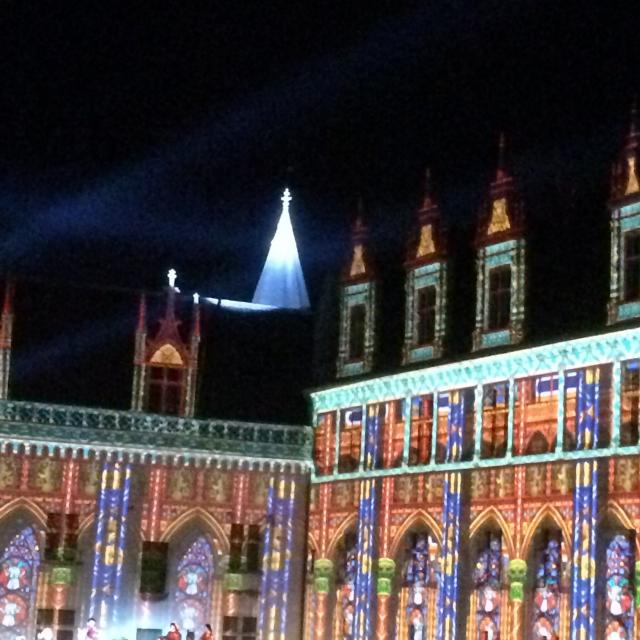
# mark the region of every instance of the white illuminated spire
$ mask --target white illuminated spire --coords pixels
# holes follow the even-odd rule
[[[171,268],[168,272],[167,274],[169,285],[171,289],[175,288],[175,284],[177,276],[177,273],[175,269]]]
[[[309,301],[292,226],[289,211],[289,205],[292,199],[289,189],[285,189],[282,198],[282,210],[275,234],[272,240],[269,252],[253,297],[253,303],[268,305],[283,308],[301,309],[309,307]]]

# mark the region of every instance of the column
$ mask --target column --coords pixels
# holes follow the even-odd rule
[[[509,591],[509,597],[512,613],[511,617],[510,640],[521,640],[524,636],[523,621],[524,609],[523,605],[524,593],[524,584],[526,579],[527,567],[526,561],[519,559],[511,559],[508,567]]]
[[[332,561],[326,557],[328,544],[328,523],[332,486],[329,482],[319,486],[319,497],[321,516],[319,539],[319,557],[314,561],[314,587],[316,594],[316,603],[314,627],[315,640],[326,640],[329,625],[328,610],[329,612],[328,600],[331,584],[332,586],[333,565]]]
[[[598,509],[598,462],[593,459],[577,463],[574,496],[573,541],[572,556],[573,560],[571,592],[570,633],[571,640],[595,640],[595,624],[596,602],[595,586],[596,568],[596,529]],[[591,449],[597,447],[599,424],[599,369],[595,367],[582,370],[578,373],[578,391],[576,413],[576,433],[577,449]]]
[[[371,640],[374,626],[374,562],[378,504],[376,478],[366,478],[360,482],[360,493],[358,509],[357,547],[358,563],[355,586],[355,593],[354,640]],[[363,466],[365,472],[374,469],[378,451],[381,427],[381,422],[377,405],[370,405],[367,409],[366,421],[364,426],[365,432]]]
[[[457,631],[457,602],[459,595],[458,581],[460,541],[461,494],[462,476],[461,472],[446,472],[444,480],[443,513],[442,517],[443,523],[442,530],[443,536],[442,549],[443,567],[437,607],[439,614],[437,626],[437,640],[455,640]],[[464,425],[464,395],[457,390],[449,393],[449,412],[447,429],[446,462],[459,462],[462,452]]]
[[[291,635],[287,630],[289,611],[289,595],[292,600],[300,594],[289,594],[292,587],[292,566],[297,480],[293,477],[284,474],[278,477],[271,477],[267,510],[267,528],[264,541],[263,562],[263,570],[258,621],[259,635],[264,640],[284,640]]]
[[[121,593],[123,567],[131,485],[131,464],[119,461],[106,460],[102,465],[101,484],[96,519],[96,543],[94,552],[90,606],[90,616],[96,618],[99,626],[103,628],[117,624],[118,604]]]

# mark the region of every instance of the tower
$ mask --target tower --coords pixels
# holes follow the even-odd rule
[[[134,375],[132,394],[132,410],[145,411],[190,417],[194,416],[198,371],[198,355],[200,340],[200,311],[198,294],[194,294],[193,324],[191,333],[188,341],[184,341],[179,331],[180,322],[176,317],[176,294],[179,290],[175,287],[176,273],[172,268],[168,273],[167,303],[164,316],[160,321],[160,327],[154,338],[148,339],[147,332],[146,303],[145,296],[141,296],[135,340]]]
[[[12,343],[13,311],[13,282],[7,281],[5,288],[4,302],[2,313],[0,319],[0,399],[4,400],[8,399],[8,385],[10,373],[10,366]]]
[[[286,188],[281,199],[282,203],[282,210],[275,234],[272,240],[269,252],[253,297],[253,302],[283,308],[301,309],[310,307],[307,292],[289,212],[289,206],[292,199],[290,191]]]
[[[522,211],[514,189],[513,180],[504,167],[504,136],[500,135],[499,158],[495,180],[491,183],[489,206],[480,219],[476,237],[476,259],[477,281],[476,288],[476,314],[473,347],[474,351],[497,346],[517,344],[523,339],[525,271],[525,244]]]
[[[638,129],[635,103],[632,112],[629,132],[620,159],[614,165],[611,195],[609,206],[610,213],[611,246],[610,279],[610,293],[608,307],[608,323],[611,324],[640,317],[640,188],[638,172],[638,154],[640,147],[640,133]]]
[[[337,364],[337,377],[344,377],[366,373],[371,370],[373,363],[375,332],[375,305],[376,285],[374,277],[374,271],[367,248],[368,230],[364,222],[362,201],[360,201],[357,215],[352,231],[352,251],[351,258],[344,270],[341,283],[340,306],[339,350]]]
[[[445,242],[439,207],[432,198],[430,172],[427,171],[423,202],[417,213],[417,225],[418,233],[410,244],[406,262],[405,300],[405,331],[403,357],[404,364],[422,361],[440,357],[442,353],[446,321],[446,275]]]

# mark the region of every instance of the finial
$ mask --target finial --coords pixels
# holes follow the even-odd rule
[[[175,284],[177,276],[177,273],[175,269],[171,268],[168,272],[167,275],[170,289],[174,289],[175,288]]]
[[[432,179],[430,166],[425,169],[424,188],[423,201],[421,209],[423,211],[429,209],[433,206],[432,195]]]
[[[194,305],[198,305],[200,300],[200,296],[197,292],[193,294],[193,301]]]
[[[13,303],[13,296],[14,284],[12,279],[8,279],[5,286],[5,291],[3,309],[3,315],[8,315],[12,313]]]
[[[146,298],[143,292],[140,297],[138,316],[138,331],[146,331]]]
[[[281,198],[282,203],[283,201],[283,206],[288,209],[288,206],[292,199],[291,193],[289,189],[287,188],[286,187]]]
[[[497,167],[496,179],[499,180],[505,178],[505,149],[506,145],[504,132],[501,132],[499,136],[498,160]]]

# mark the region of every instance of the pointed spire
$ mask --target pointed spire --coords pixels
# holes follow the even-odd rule
[[[368,228],[365,222],[365,211],[364,202],[361,194],[357,201],[356,213],[352,228],[352,255],[346,275],[347,279],[359,278],[367,275],[368,269],[367,270],[366,251],[365,245],[368,234]]]
[[[418,213],[426,212],[430,210],[435,207],[433,199],[433,187],[432,183],[431,170],[428,166],[425,171],[424,186],[424,192],[422,205]]]
[[[3,315],[11,315],[13,312],[13,300],[14,284],[13,280],[9,279],[6,282],[4,299],[3,306]]]
[[[200,297],[198,293],[194,293],[193,295],[194,313],[193,322],[192,337],[200,338],[201,332],[200,309]]]
[[[276,231],[272,239],[269,251],[253,297],[253,302],[275,307],[295,309],[307,309],[310,305],[290,216],[290,204],[292,200],[292,194],[286,187],[281,198],[282,208]]]
[[[638,131],[637,112],[637,101],[635,96],[631,107],[629,131],[627,137],[624,152],[624,166],[620,173],[622,174],[624,180],[623,185],[623,197],[640,193],[640,183],[638,173],[638,151],[640,147],[640,132]]]
[[[140,295],[138,314],[137,332],[146,332],[146,297],[144,293]]]

